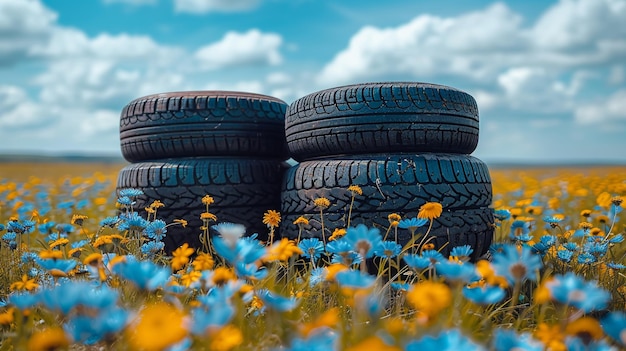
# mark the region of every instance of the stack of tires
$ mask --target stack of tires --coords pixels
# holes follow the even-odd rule
[[[388,215],[395,212],[406,218],[415,217],[421,205],[427,202],[440,202],[443,207],[443,214],[434,221],[430,234],[434,236],[435,247],[446,254],[452,247],[468,244],[474,249],[473,259],[477,258],[487,251],[493,236],[493,212],[489,207],[492,199],[491,181],[487,166],[480,160],[470,155],[478,145],[479,117],[476,101],[469,94],[450,87],[420,83],[371,83],[338,87],[313,93],[297,100],[288,107],[285,119],[286,137],[290,156],[300,163],[287,171],[282,186],[282,208],[283,220],[280,232],[284,236],[293,237],[298,234],[298,226],[292,223],[301,215],[309,220],[309,234],[328,238],[333,228],[345,228],[351,199],[348,185],[359,185],[364,193],[356,196],[352,209],[350,225],[364,224],[378,227],[384,232],[389,226]],[[332,206],[324,210],[325,233],[321,233],[320,212],[312,200],[322,197],[329,199]],[[403,245],[412,238],[408,230],[399,230],[398,242]]]
[[[284,101],[268,96],[248,93],[221,91],[193,91],[156,94],[135,99],[124,107],[120,119],[120,138],[122,154],[131,164],[122,169],[118,176],[117,189],[136,188],[142,190],[145,195],[139,197],[134,207],[140,212],[157,199],[165,205],[157,210],[157,217],[169,223],[177,219],[185,219],[188,223],[187,227],[171,226],[164,241],[167,253],[186,242],[195,247],[200,246],[199,237],[203,223],[199,216],[207,210],[201,199],[206,195],[212,196],[214,201],[209,210],[221,222],[231,222],[244,224],[250,233],[267,234],[267,229],[262,223],[263,213],[269,209],[279,209],[281,182],[284,171],[283,162],[287,157],[284,129],[284,118],[287,105]]]

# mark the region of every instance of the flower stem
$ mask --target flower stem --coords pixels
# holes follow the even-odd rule
[[[355,194],[353,193],[352,192],[351,202],[349,207],[349,211],[348,216],[346,228],[349,228],[350,226],[351,215],[354,202],[355,198]]]
[[[324,223],[323,214],[323,209],[320,208],[320,214],[321,230],[321,234],[323,241],[324,246],[326,246],[325,233]]]

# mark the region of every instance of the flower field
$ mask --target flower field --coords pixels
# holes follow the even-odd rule
[[[240,225],[222,222],[210,211],[214,201],[210,194],[197,199],[207,207],[201,218],[206,225],[197,233],[207,239],[201,249],[182,246],[166,256],[162,241],[172,226],[186,225],[185,217],[168,224],[159,219],[159,201],[144,209],[132,206],[140,191],[126,188],[116,195],[115,181],[121,165],[54,165],[2,164],[0,174],[0,350],[400,350],[621,350],[626,348],[626,215],[621,195],[626,195],[626,167],[492,169],[496,239],[482,261],[470,262],[471,246],[454,247],[446,258],[428,243],[429,225],[446,209],[436,202],[425,203],[415,219],[390,212],[387,230],[364,226],[325,229],[331,235],[327,242],[307,236],[303,229],[310,218],[298,218],[300,240],[292,241],[274,236],[281,221],[279,209],[269,209],[260,220],[267,225],[268,242],[260,242]],[[415,239],[403,248],[392,240],[395,231],[410,231]],[[324,209],[331,205],[326,198],[313,199],[323,224]],[[362,188],[355,184],[345,190],[352,197],[361,196]]]

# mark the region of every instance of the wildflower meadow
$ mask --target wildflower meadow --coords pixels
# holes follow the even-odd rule
[[[156,201],[144,209],[133,206],[141,191],[133,188],[115,190],[115,178],[123,165],[80,167],[75,165],[33,166],[3,166],[0,181],[0,350],[426,350],[622,350],[626,348],[626,217],[622,195],[626,194],[626,167],[492,169],[495,238],[489,252],[479,260],[470,260],[473,250],[470,246],[453,247],[446,258],[429,243],[429,228],[445,209],[437,202],[425,202],[416,217],[409,218],[400,213],[388,213],[388,228],[363,225],[349,226],[354,200],[349,204],[346,228],[321,228],[330,234],[322,241],[306,233],[308,220],[324,220],[324,210],[332,204],[325,198],[310,199],[320,209],[315,218],[299,217],[294,223],[300,228],[293,241],[277,236],[282,214],[271,207],[259,221],[266,225],[267,233],[250,233],[240,224],[223,222],[210,211],[215,202],[210,193],[197,199],[207,210],[200,216],[204,225],[197,230],[202,247],[184,245],[167,254],[162,241],[177,226],[187,226],[188,217],[166,223],[158,217],[163,203]],[[394,241],[394,233],[408,231],[414,237],[404,248]],[[352,199],[363,194],[358,183],[344,189]]]

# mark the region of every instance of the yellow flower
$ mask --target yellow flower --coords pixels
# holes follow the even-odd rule
[[[553,279],[549,278],[548,279],[540,283],[538,287],[535,290],[533,295],[533,299],[535,303],[540,304],[544,304],[552,300],[551,292],[550,291],[547,286]]]
[[[107,198],[103,197],[98,197],[93,200],[94,204],[98,206],[102,206],[106,204],[107,202]]]
[[[610,220],[608,216],[602,214],[595,217],[595,218],[599,223],[604,224],[609,223]]]
[[[188,222],[186,220],[182,219],[174,219],[173,222],[176,223],[180,224],[185,228],[187,226]]]
[[[589,233],[593,236],[605,236],[605,233],[599,228],[595,227],[591,229]]]
[[[611,198],[611,200],[612,204],[616,206],[621,206],[623,199],[619,196],[615,196]]]
[[[156,213],[156,209],[155,211],[152,207],[145,207],[144,209],[148,214],[152,214]]]
[[[116,241],[122,243],[127,242],[128,240],[122,236],[118,234],[113,234],[111,235],[103,235],[97,238],[94,243],[93,245],[96,249],[97,248],[103,245],[110,244],[114,243]]]
[[[139,312],[136,319],[132,323],[131,327],[126,329],[129,342],[133,349],[149,350],[162,350],[182,340],[186,337],[187,331],[184,327],[186,318],[184,312],[164,302],[159,302],[147,306]]]
[[[267,225],[269,227],[277,227],[279,224],[281,220],[281,216],[279,212],[274,210],[268,210],[268,211],[264,213],[262,223]]]
[[[171,266],[174,271],[177,271],[184,267],[189,261],[189,257],[194,253],[195,249],[189,247],[188,243],[185,243],[172,252]]]
[[[509,211],[511,215],[514,219],[516,218],[522,214],[522,210],[519,208],[511,208]]]
[[[589,193],[589,190],[587,189],[581,189],[583,188],[575,190],[573,195],[579,197],[587,197]]]
[[[158,200],[154,200],[150,205],[149,207],[154,209],[163,207],[165,206],[162,202]]]
[[[197,271],[192,271],[190,272],[182,275],[181,278],[181,283],[186,287],[188,287],[193,283],[197,281],[201,278],[202,274],[201,272]]]
[[[245,295],[245,294],[254,290],[253,286],[249,284],[242,284],[238,292],[241,296]]]
[[[96,266],[97,265],[101,262],[102,262],[103,257],[102,254],[98,253],[93,253],[89,255],[83,260],[83,264],[88,265]]]
[[[421,247],[421,251],[432,250],[435,248],[435,244],[433,243],[426,243]]]
[[[120,263],[127,262],[127,257],[124,255],[119,255],[112,257],[109,261],[106,267],[110,270],[108,271],[112,271],[115,266]]]
[[[87,216],[83,215],[74,214],[72,217],[71,222],[71,224],[75,224],[79,226],[81,226],[83,225],[83,221],[88,218]]]
[[[311,322],[300,325],[300,332],[302,336],[307,337],[311,331],[317,328],[323,327],[327,327],[331,328],[337,326],[340,320],[339,310],[336,306],[322,313],[316,320]]]
[[[250,307],[253,309],[259,310],[263,308],[264,305],[262,300],[255,295],[254,295],[250,304]]]
[[[68,244],[69,242],[70,241],[66,238],[60,238],[49,243],[49,248],[52,249],[53,249],[59,246],[63,246]]]
[[[611,201],[612,197],[611,196],[608,192],[601,192],[603,193],[599,194],[596,200],[597,204],[602,207],[604,207],[606,208],[610,206],[612,202]]]
[[[541,323],[535,331],[534,336],[539,340],[546,346],[546,350],[557,351],[565,351],[568,349],[564,343],[565,336],[563,334],[559,325],[549,325],[545,323]]]
[[[371,350],[382,351],[401,351],[402,349],[395,346],[391,346],[386,344],[380,337],[376,336],[370,336],[353,346],[347,349],[347,351],[367,351]]]
[[[442,211],[442,206],[440,203],[434,202],[428,202],[426,203],[420,207],[417,217],[419,218],[423,218],[431,220],[438,218],[441,215]]]
[[[206,195],[201,199],[202,203],[208,206],[214,203],[214,201],[213,197],[209,196],[210,195]]]
[[[201,212],[200,219],[202,220],[217,221],[217,219],[216,215],[213,214],[208,212],[203,212],[202,214]]]
[[[15,282],[10,285],[10,290],[13,291],[17,290],[18,291],[30,291],[38,288],[39,286],[35,281],[35,279],[28,279],[28,278],[26,274],[24,274],[21,280]]]
[[[404,319],[396,317],[386,318],[382,321],[384,330],[385,330],[395,338],[399,338],[404,334],[406,329]]]
[[[19,200],[15,202],[12,208],[13,211],[16,211],[21,208],[24,203],[24,202]]]
[[[331,241],[333,241],[344,236],[347,232],[346,229],[342,228],[336,228],[331,235],[328,240]]]
[[[503,288],[508,288],[508,283],[505,277],[499,276],[495,274],[495,270],[490,262],[486,260],[481,260],[476,263],[476,268],[477,272],[488,284],[493,285],[499,286]]]
[[[392,213],[388,215],[388,221],[391,223],[395,222],[399,222],[402,219],[400,215],[396,213]]]
[[[78,258],[80,257],[83,250],[83,248],[77,247],[79,248],[74,248],[69,250],[68,252],[68,256]]]
[[[582,340],[587,344],[590,339],[596,340],[600,340],[604,335],[603,330],[599,322],[594,318],[585,316],[578,319],[568,324],[565,329],[566,334],[578,337]]]
[[[528,206],[530,207],[526,207],[526,211],[528,214],[535,215],[541,215],[542,211],[543,210],[541,206]]]
[[[193,267],[197,271],[209,270],[213,268],[214,264],[214,260],[210,254],[204,253],[200,253],[192,262]]]
[[[30,338],[29,337],[27,348],[30,351],[45,351],[54,350],[65,349],[69,348],[70,342],[62,328],[54,327],[35,332]]]
[[[0,325],[8,325],[14,322],[14,308],[9,308],[4,312],[0,313]]]
[[[432,318],[452,304],[452,294],[449,287],[443,283],[428,281],[424,281],[414,285],[408,292],[406,296],[408,302],[418,310],[423,313]]]
[[[62,252],[58,250],[43,250],[39,252],[39,257],[43,259],[59,259],[63,258],[63,252]]]
[[[560,199],[558,198],[550,198],[548,201],[548,207],[553,210],[555,210],[559,208],[560,206]]]
[[[299,216],[293,223],[293,224],[298,225],[305,226],[309,224],[309,220],[302,216]]]
[[[580,214],[581,216],[586,218],[591,216],[592,211],[587,209],[585,209],[580,212]]]
[[[300,255],[304,252],[294,243],[296,242],[287,239],[287,238],[283,238],[278,242],[276,242],[270,246],[267,253],[263,258],[263,262],[280,261],[286,261],[292,256],[297,254]]]
[[[225,284],[232,280],[236,280],[236,276],[234,272],[230,269],[225,267],[218,267],[213,271],[212,280],[214,284],[220,286]]]
[[[325,279],[328,281],[334,281],[336,274],[342,271],[344,271],[348,269],[348,267],[342,264],[336,263],[325,267],[326,274],[325,275]]]
[[[561,233],[561,235],[557,234],[558,237],[562,237],[561,236],[566,239],[568,239],[573,235],[574,231],[570,230],[565,231],[562,235]]]
[[[349,191],[354,194],[362,195],[363,193],[363,192],[360,186],[356,185],[352,185],[348,187],[348,191]]]
[[[584,230],[588,230],[592,228],[594,226],[590,223],[586,222],[580,222],[579,224],[579,228]]]
[[[236,326],[230,325],[226,325],[217,331],[210,334],[210,340],[209,349],[212,351],[228,351],[242,344],[243,342],[243,335],[241,331]]]
[[[327,198],[323,197],[319,197],[321,198],[316,198],[314,201],[314,205],[320,208],[321,209],[325,209],[329,207],[330,206],[330,202]]]

